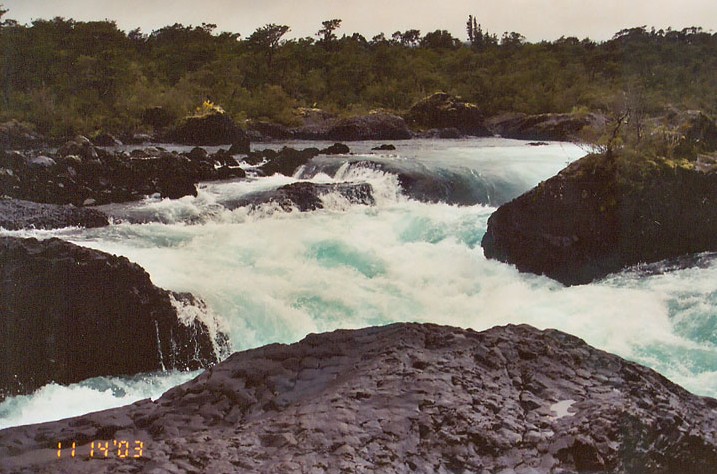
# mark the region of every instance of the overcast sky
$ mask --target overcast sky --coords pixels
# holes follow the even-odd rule
[[[290,25],[292,37],[313,36],[321,26],[321,21],[334,18],[343,19],[339,34],[359,32],[369,39],[381,31],[390,36],[395,30],[418,29],[424,34],[437,29],[447,29],[461,40],[465,40],[465,23],[469,14],[475,15],[485,31],[500,35],[505,31],[515,31],[523,34],[529,41],[550,40],[565,36],[589,37],[596,40],[605,40],[621,29],[642,25],[678,29],[690,26],[702,26],[706,31],[717,30],[717,0],[431,0],[211,0],[0,0],[9,13],[5,16],[27,24],[34,19],[48,19],[58,16],[80,20],[115,20],[120,28],[127,31],[140,26],[145,33],[176,23],[198,25],[204,22],[217,24],[219,31],[239,32],[245,38],[258,27],[271,23]]]

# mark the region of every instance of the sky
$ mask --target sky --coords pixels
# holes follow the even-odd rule
[[[381,32],[389,36],[396,30],[419,29],[422,34],[439,29],[446,29],[461,40],[466,40],[465,24],[469,14],[476,16],[484,31],[501,35],[505,31],[522,33],[529,41],[552,40],[565,36],[588,37],[595,40],[608,40],[621,29],[645,25],[649,27],[681,29],[692,26],[701,26],[707,31],[717,30],[717,0],[711,0],[400,0],[115,0],[0,0],[7,12],[6,17],[27,25],[34,19],[50,19],[56,16],[86,21],[110,19],[116,21],[120,29],[127,31],[139,27],[146,33],[177,22],[186,25],[217,24],[217,31],[237,32],[246,37],[259,27],[271,23],[291,26],[290,37],[314,36],[324,20],[336,18],[343,20],[338,34],[359,32],[368,39]]]

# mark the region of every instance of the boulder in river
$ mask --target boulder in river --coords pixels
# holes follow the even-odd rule
[[[218,112],[211,112],[203,114],[185,117],[179,123],[170,134],[170,139],[178,143],[189,145],[206,146],[216,145],[235,144],[244,152],[248,152],[249,142],[246,132],[239,127],[227,114]]]
[[[486,257],[514,264],[519,270],[546,275],[567,285],[584,284],[631,265],[654,262],[700,252],[717,250],[717,159],[708,155],[701,156],[694,161],[651,158],[630,152],[589,155],[571,164],[561,172],[514,200],[500,207],[488,220],[488,227],[482,243]]]
[[[437,92],[419,101],[412,106],[406,116],[410,124],[426,129],[450,129],[457,130],[461,133],[477,136],[491,136],[492,134],[485,125],[485,116],[477,105],[465,101],[458,97],[442,92]],[[455,136],[445,136],[445,138],[458,138]]]
[[[548,140],[553,141],[573,141],[579,138],[582,131],[587,128],[597,130],[601,130],[605,128],[607,120],[603,115],[592,113],[548,113],[539,115],[510,114],[494,117],[488,120],[487,125],[493,132],[504,138],[538,141]]]
[[[173,293],[156,287],[142,268],[123,257],[118,257],[56,239],[42,240],[0,237],[0,312],[2,316],[0,338],[0,399],[6,396],[29,393],[50,382],[69,384],[96,376],[127,375],[160,370],[194,370],[216,363],[227,348],[225,336],[216,329],[217,322],[207,313],[203,303],[190,295]],[[193,316],[202,312],[206,314],[204,321]]]
[[[365,183],[325,183],[295,182],[278,188],[274,190],[262,191],[247,195],[236,201],[221,203],[229,209],[246,206],[251,206],[255,207],[263,204],[274,203],[286,211],[297,209],[302,212],[325,208],[322,197],[333,192],[352,204],[360,204],[371,205],[375,204],[372,185]]]
[[[0,198],[0,227],[9,230],[15,230],[31,228],[38,229],[53,229],[74,226],[90,228],[101,227],[109,225],[107,216],[98,210],[87,208],[80,208],[69,205],[62,205],[44,204],[6,198]]]
[[[652,370],[591,347],[582,340],[555,330],[540,331],[527,325],[498,327],[482,332],[446,327],[407,323],[309,336],[293,345],[275,344],[234,354],[191,381],[170,390],[156,401],[144,400],[128,406],[55,422],[0,430],[0,471],[44,473],[66,471],[81,473],[131,471],[154,472],[512,472],[709,473],[717,464],[717,400],[691,394]],[[108,443],[107,457],[96,448]],[[71,457],[73,441],[76,458]]]
[[[411,138],[412,134],[403,118],[398,116],[384,113],[373,113],[367,115],[351,117],[342,119],[333,124],[327,133],[327,138],[333,140],[349,141],[366,140],[398,140]]]

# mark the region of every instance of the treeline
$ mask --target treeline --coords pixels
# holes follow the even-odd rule
[[[641,27],[620,31],[609,41],[600,43],[569,37],[550,42],[528,43],[519,33],[505,33],[500,38],[483,30],[472,16],[467,23],[467,42],[443,30],[425,33],[413,29],[366,39],[361,34],[340,34],[341,20],[327,20],[313,37],[285,40],[290,26],[270,24],[260,28],[245,38],[236,33],[216,32],[216,25],[187,26],[176,24],[145,34],[138,29],[124,33],[112,21],[82,22],[61,18],[34,21],[28,26],[0,17],[0,120],[16,119],[33,123],[42,134],[64,135],[101,129],[117,133],[143,130],[143,115],[148,108],[160,105],[170,117],[181,117],[209,98],[238,120],[256,117],[290,125],[297,119],[293,111],[298,106],[318,107],[340,113],[357,113],[379,108],[400,112],[424,96],[441,89],[478,104],[489,115],[507,112],[544,113],[577,110],[611,110],[618,101],[633,100],[647,112],[660,110],[667,105],[717,112],[717,36],[695,28],[661,31]]]

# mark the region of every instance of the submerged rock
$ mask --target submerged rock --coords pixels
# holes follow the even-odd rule
[[[189,382],[168,391],[155,402],[145,400],[128,406],[61,421],[0,430],[0,469],[41,473],[63,471],[85,473],[126,469],[147,472],[573,472],[708,473],[717,465],[717,400],[695,396],[647,368],[593,348],[577,338],[555,330],[541,331],[525,325],[498,327],[482,332],[430,325],[396,324],[388,326],[307,336],[303,341],[290,345],[276,344],[236,354]],[[109,440],[108,457],[90,459],[90,443]],[[121,450],[111,440],[130,440],[134,459],[120,458]],[[76,458],[71,458],[69,446],[75,441]],[[58,460],[57,442],[64,447]],[[141,455],[133,448],[143,442]]]
[[[107,216],[98,210],[86,208],[78,208],[68,205],[41,204],[25,201],[6,198],[0,198],[0,227],[9,230],[15,230],[27,228],[44,229],[53,229],[74,226],[90,228],[101,227],[109,225]]]
[[[554,177],[500,208],[489,218],[487,230],[482,242],[486,257],[514,264],[522,271],[546,275],[567,285],[587,283],[633,264],[654,262],[689,254],[717,249],[717,167],[709,165],[705,156],[696,162],[674,162],[631,155],[621,156],[591,155],[574,162]]]
[[[322,197],[334,193],[345,199],[352,204],[360,204],[371,205],[375,204],[372,186],[367,183],[326,183],[297,182],[282,186],[277,189],[250,194],[237,201],[221,203],[226,207],[230,209],[247,206],[255,207],[263,204],[274,203],[286,211],[296,209],[303,212],[325,208]]]
[[[215,321],[208,317],[203,321],[193,316],[206,310],[201,302],[188,295],[175,294],[156,287],[142,268],[124,258],[85,248],[58,239],[42,240],[0,237],[0,314],[2,318],[0,336],[0,399],[6,396],[29,393],[50,382],[69,384],[96,376],[129,375],[150,371],[199,369],[217,362],[221,352],[226,350],[226,338],[216,330]]]

